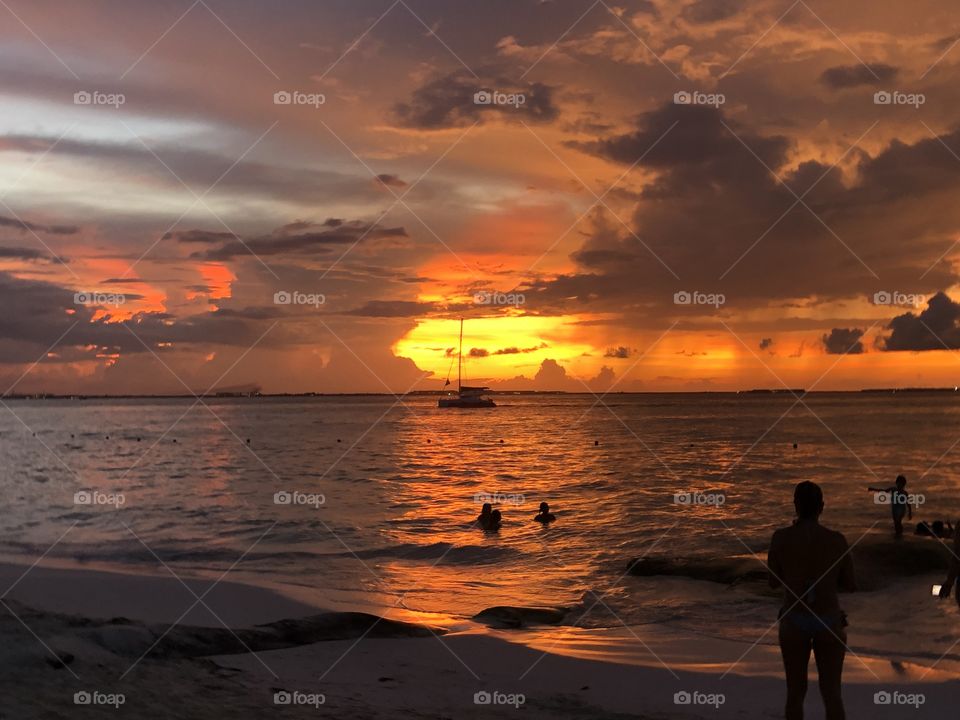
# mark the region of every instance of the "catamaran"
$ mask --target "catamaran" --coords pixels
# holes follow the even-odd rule
[[[438,408],[487,408],[496,407],[494,401],[485,395],[489,391],[489,387],[469,386],[462,385],[462,352],[463,330],[463,317],[460,321],[460,334],[458,354],[458,389],[456,393],[451,392],[438,400]],[[445,386],[451,384],[448,376]]]

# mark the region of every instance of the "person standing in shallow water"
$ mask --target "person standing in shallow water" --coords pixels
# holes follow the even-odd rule
[[[895,486],[884,488],[879,488],[869,487],[867,491],[878,493],[884,493],[888,494],[891,507],[892,516],[894,525],[895,537],[899,538],[903,536],[903,521],[905,514],[912,520],[912,509],[909,503],[909,497],[905,490],[907,481],[904,475],[898,475]]]
[[[784,604],[780,612],[779,638],[787,686],[785,720],[801,720],[808,683],[808,670],[811,650],[815,657],[827,720],[845,720],[842,692],[842,672],[846,648],[846,616],[839,606],[838,591],[855,591],[854,571],[846,539],[841,533],[827,529],[818,522],[824,506],[822,490],[814,483],[806,481],[795,486],[794,498],[797,519],[793,525],[776,531],[773,536],[768,557],[769,581],[771,587],[784,589]]]

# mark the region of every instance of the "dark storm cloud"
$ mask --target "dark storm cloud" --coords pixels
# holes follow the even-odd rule
[[[861,339],[865,331],[854,328],[833,328],[830,333],[822,335],[822,341],[825,349],[828,354],[860,354],[864,352],[864,347]]]
[[[0,227],[4,227],[16,229],[25,232],[29,231],[33,232],[60,235],[71,235],[76,234],[79,230],[77,226],[61,225],[44,225],[4,216],[0,216]]]
[[[168,313],[140,313],[124,323],[92,319],[98,308],[75,303],[75,290],[46,282],[22,279],[0,271],[0,303],[6,310],[0,317],[0,363],[32,363],[43,357],[57,339],[63,337],[52,351],[58,354],[58,362],[91,359],[102,350],[124,354],[146,353],[148,348],[161,353],[160,343],[205,347],[213,345],[249,347],[261,337],[264,329],[262,322],[277,317],[276,308],[249,308],[208,312],[178,319]],[[296,343],[297,337],[279,328],[261,341],[266,347]],[[128,303],[138,299],[138,295],[125,294]]]
[[[384,186],[402,188],[407,187],[408,184],[396,175],[390,174],[378,174],[376,180]]]
[[[610,160],[626,168],[642,158],[637,167],[652,177],[635,193],[633,218],[622,217],[628,229],[602,208],[594,211],[581,231],[587,238],[571,256],[578,269],[552,278],[532,278],[525,289],[528,311],[624,311],[646,327],[659,326],[663,299],[677,291],[677,274],[686,287],[725,294],[728,309],[813,297],[819,303],[869,294],[879,275],[896,286],[913,287],[924,276],[916,292],[933,292],[956,281],[949,263],[932,264],[950,247],[960,226],[960,210],[953,199],[960,190],[960,166],[943,145],[960,148],[960,130],[910,144],[894,141],[871,157],[861,150],[849,154],[856,164],[846,171],[818,161],[792,162],[797,142],[783,135],[766,135],[712,107],[669,104],[638,117],[632,131],[568,144],[581,151]],[[791,191],[804,197],[800,205]]]
[[[631,357],[631,351],[628,347],[622,346],[608,348],[604,354],[604,357],[611,358],[618,358],[623,359]]]
[[[698,0],[683,9],[683,17],[693,23],[701,24],[721,21],[733,16],[739,11],[743,4],[743,0]]]
[[[424,303],[413,301],[398,301],[376,300],[368,302],[359,308],[348,311],[343,314],[363,317],[384,318],[402,318],[419,317],[437,308],[431,303]]]
[[[61,257],[58,259],[51,256],[47,253],[37,249],[20,247],[0,247],[0,259],[16,259],[28,261],[32,261],[41,260],[49,262],[68,262],[65,258]]]
[[[645,166],[662,169],[686,169],[691,172],[701,168],[720,174],[722,163],[744,169],[750,166],[741,160],[746,151],[741,142],[723,126],[723,112],[710,106],[669,104],[638,118],[635,130],[606,139],[584,142],[577,141],[569,142],[568,146],[626,165],[631,165],[642,158]],[[766,165],[776,167],[783,161],[790,144],[787,138],[780,136],[761,136],[734,128]],[[752,175],[764,174],[753,170]]]
[[[227,239],[220,238],[221,245],[217,248],[195,252],[190,257],[208,260],[224,261],[239,257],[253,255],[261,257],[290,254],[302,255],[307,254],[317,255],[329,253],[332,246],[352,245],[359,242],[390,238],[408,238],[407,231],[402,227],[383,227],[358,221],[347,223],[337,220],[333,226],[329,220],[324,225],[331,229],[292,234],[282,230],[271,235],[243,240],[227,234]],[[192,237],[197,234],[204,236],[203,231],[191,231],[185,234]],[[197,242],[190,239],[184,240],[181,235],[177,238],[183,242]]]
[[[493,117],[528,122],[550,121],[558,117],[559,112],[553,101],[554,88],[541,83],[526,83],[519,85],[507,78],[487,78],[480,80],[467,72],[457,72],[432,79],[414,91],[409,101],[395,105],[394,112],[399,123],[403,126],[430,130],[468,125]],[[503,104],[484,104],[476,102],[476,94],[482,91],[496,91],[508,94],[523,94],[524,102],[518,106]]]
[[[956,303],[943,292],[939,292],[928,300],[927,308],[918,314],[909,312],[896,317],[886,326],[892,333],[880,342],[880,347],[887,351],[920,351],[954,349],[960,349],[960,304]]]
[[[893,66],[882,64],[873,64],[868,66],[863,64],[856,64],[852,65],[831,67],[825,70],[820,77],[820,83],[832,89],[843,89],[867,85],[872,85],[884,83],[891,81],[897,76],[899,69]]]
[[[186,243],[209,244],[216,244],[228,242],[236,239],[235,234],[228,232],[220,232],[195,229],[181,232],[167,232],[162,237],[163,240],[175,239],[179,242]]]

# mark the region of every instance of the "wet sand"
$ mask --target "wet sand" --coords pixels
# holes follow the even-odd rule
[[[331,612],[291,599],[274,590],[225,581],[204,597],[211,580],[188,579],[189,590],[175,578],[39,566],[29,571],[4,600],[10,610],[0,617],[0,685],[5,701],[0,717],[24,718],[104,717],[171,718],[276,718],[275,698],[301,703],[282,707],[289,717],[388,718],[472,718],[524,716],[538,718],[779,718],[783,690],[778,656],[774,647],[683,634],[660,624],[597,630],[526,623],[518,629],[495,629],[475,623],[431,627],[358,613]],[[960,677],[949,670],[879,656],[848,657],[845,693],[849,717],[900,717],[905,707],[875,705],[874,694],[882,691],[924,694],[923,717],[950,711],[960,690]],[[77,707],[73,696],[79,691],[106,703],[123,695],[123,706]],[[0,565],[0,582],[5,589],[18,580],[27,566]],[[813,668],[808,717],[821,717]],[[185,612],[196,600],[190,589],[210,606]],[[533,621],[555,619],[550,612],[530,615]],[[694,704],[677,704],[687,692]]]

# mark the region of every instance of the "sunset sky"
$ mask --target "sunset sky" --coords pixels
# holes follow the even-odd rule
[[[464,349],[467,378],[500,389],[624,391],[951,386],[960,384],[960,245],[960,16],[947,0],[892,3],[770,0],[349,0],[297,1],[4,0],[0,19],[0,383],[12,392],[175,393],[257,385],[265,392],[398,392],[441,388],[454,360],[460,316],[466,318]]]

